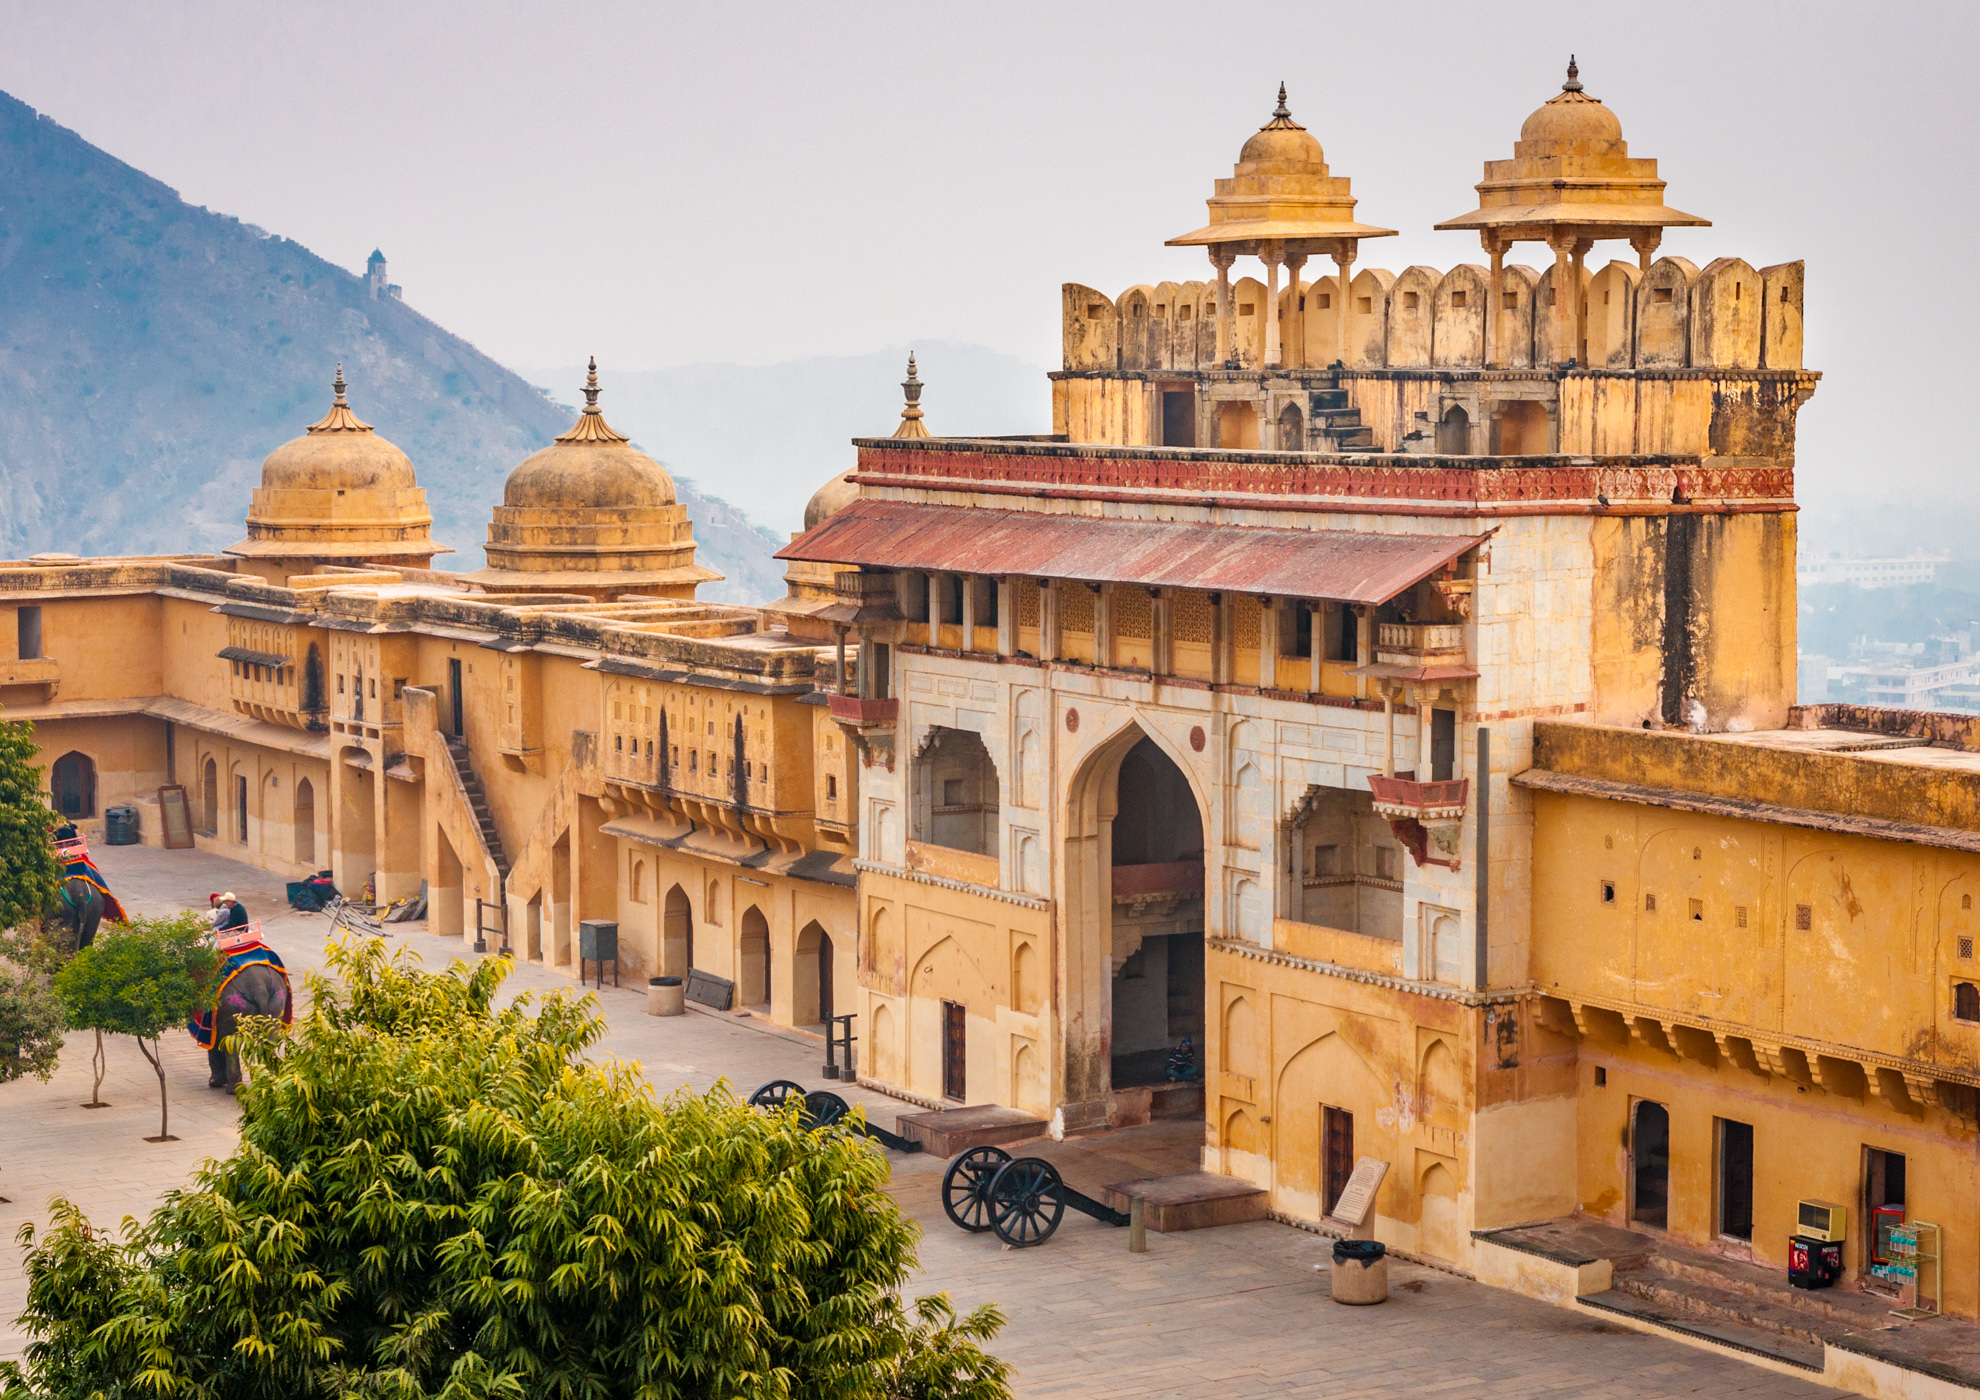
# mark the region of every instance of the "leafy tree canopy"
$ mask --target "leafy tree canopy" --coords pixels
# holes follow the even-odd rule
[[[64,1017],[60,1003],[41,976],[0,968],[0,1084],[32,1075],[45,1082],[53,1075],[63,1041]]]
[[[38,747],[33,738],[33,725],[25,722],[0,722],[0,929],[7,929],[39,917],[55,901],[63,870],[52,848],[50,834],[58,822],[41,788]]]
[[[286,1038],[266,1021],[243,1031],[242,1142],[232,1157],[208,1164],[123,1243],[109,1241],[65,1204],[28,1258],[30,1344],[19,1396],[357,1397],[764,1397],[1003,1400],[1006,1368],[978,1347],[1002,1322],[991,1308],[958,1322],[945,1300],[900,1301],[918,1230],[885,1194],[886,1161],[859,1138],[748,1108],[725,1088],[658,1101],[632,1068],[582,1059],[604,1030],[587,997],[495,1005],[508,964],[497,958],[431,975],[374,940],[331,946],[332,979],[309,977],[310,1008]]]
[[[136,918],[122,928],[108,928],[87,948],[81,950],[55,974],[53,985],[65,1008],[70,1028],[96,1030],[154,1040],[204,1005],[218,961],[216,953],[204,942],[205,926],[195,914],[185,914],[169,918]]]

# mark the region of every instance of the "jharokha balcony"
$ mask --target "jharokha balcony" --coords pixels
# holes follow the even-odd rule
[[[1389,822],[1398,839],[1408,847],[1419,866],[1428,862],[1457,868],[1462,826],[1469,793],[1469,779],[1420,782],[1407,777],[1369,776],[1375,813]],[[1445,857],[1429,855],[1431,844]]]
[[[1479,673],[1466,656],[1463,628],[1460,623],[1382,623],[1377,624],[1373,662],[1355,669],[1352,673],[1382,680],[1423,683],[1475,679]]]
[[[891,724],[898,718],[899,701],[890,697],[881,699],[835,694],[828,697],[829,712],[835,720],[861,726]]]

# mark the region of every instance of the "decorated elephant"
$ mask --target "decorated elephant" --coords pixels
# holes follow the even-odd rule
[[[229,1038],[236,1034],[242,1017],[265,1016],[289,1025],[294,1014],[289,980],[279,955],[259,941],[258,925],[244,929],[225,931],[220,936],[223,961],[212,1007],[192,1018],[188,1027],[196,1043],[207,1049],[210,1087],[232,1090],[241,1082],[240,1060],[228,1047]]]
[[[51,923],[67,930],[66,946],[70,953],[90,946],[104,917],[122,923],[127,916],[89,854],[86,842],[73,825],[65,824],[54,831],[54,845],[65,872],[55,901],[44,913],[44,925]]]

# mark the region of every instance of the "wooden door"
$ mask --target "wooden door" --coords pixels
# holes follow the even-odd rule
[[[947,1099],[962,1103],[966,1097],[966,1073],[965,1050],[966,1014],[964,1005],[946,1001],[942,1003],[943,1017],[942,1060],[943,1095]]]
[[[1323,1133],[1322,1156],[1324,1175],[1323,1213],[1332,1213],[1352,1175],[1356,1161],[1353,1137],[1353,1115],[1348,1111],[1327,1106],[1323,1112]]]

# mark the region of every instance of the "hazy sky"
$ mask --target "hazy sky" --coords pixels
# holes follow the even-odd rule
[[[1671,204],[1715,221],[1664,243],[1700,264],[1733,253],[1755,264],[1807,258],[1808,362],[1830,376],[1804,415],[1804,491],[1943,473],[1963,487],[1974,455],[1964,438],[1944,449],[1936,427],[1974,397],[1967,375],[1976,299],[1968,233],[1976,207],[1972,53],[1980,27],[1974,5],[1668,4],[864,4],[92,4],[1,3],[0,86],[200,203],[289,236],[355,271],[378,244],[410,303],[512,365],[568,364],[595,352],[607,370],[862,352],[923,337],[980,343],[1044,365],[1058,360],[1058,284],[1073,279],[1105,289],[1205,274],[1204,255],[1160,245],[1204,221],[1203,202],[1286,81],[1293,111],[1353,183],[1362,219],[1403,233],[1363,248],[1363,266],[1481,260],[1475,236],[1431,233],[1432,222],[1471,209],[1483,159],[1508,157],[1522,117],[1558,89],[1569,50],[1579,53],[1584,84],[1618,113],[1634,154],[1659,158]]]

